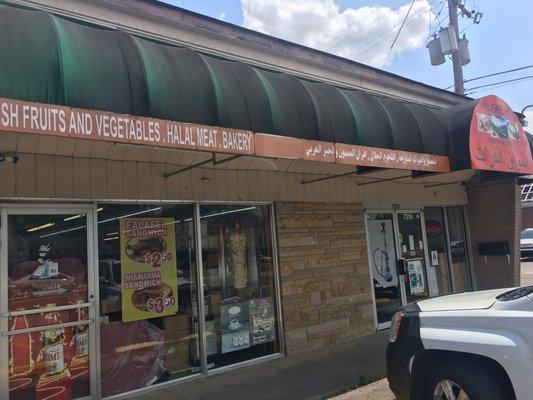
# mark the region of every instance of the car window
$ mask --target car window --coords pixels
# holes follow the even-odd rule
[[[521,235],[521,239],[533,239],[533,229],[529,229],[522,231]]]
[[[525,296],[527,296],[533,293],[533,286],[527,286],[522,288],[514,289],[512,290],[504,293],[498,296],[497,297],[498,300],[503,302],[507,301],[516,300]]]

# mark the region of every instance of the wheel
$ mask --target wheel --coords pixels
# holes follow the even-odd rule
[[[425,400],[507,400],[504,390],[501,385],[490,370],[481,364],[450,362],[446,362],[435,367],[429,374],[429,378],[427,382]]]

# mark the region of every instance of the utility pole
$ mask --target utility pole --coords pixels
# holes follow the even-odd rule
[[[452,52],[453,69],[454,75],[455,91],[457,94],[464,95],[464,82],[462,66],[461,52],[457,49]],[[453,32],[456,38],[457,42],[459,42],[458,10],[457,0],[448,0],[449,15],[450,23],[450,28]]]

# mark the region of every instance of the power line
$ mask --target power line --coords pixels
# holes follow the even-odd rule
[[[366,29],[368,27],[373,25],[379,21],[380,19],[381,21],[381,16],[378,16],[378,17],[374,19],[369,23],[365,25],[359,29],[353,32],[330,47],[325,50],[329,52],[330,51],[341,44],[356,36]],[[391,9],[386,13],[382,16],[390,15],[389,14],[407,4],[409,2],[404,2],[406,3],[402,3],[396,7]],[[394,3],[399,0],[392,0],[391,2],[387,3],[387,5]],[[374,14],[378,14],[378,11],[375,11]]]
[[[459,33],[460,34],[464,33],[464,32],[474,25],[476,24],[473,22],[471,23],[461,30]]]
[[[493,83],[477,86],[478,87],[474,87],[467,89],[470,91],[474,91],[472,90],[483,88],[497,85],[502,84],[516,82],[524,80],[533,78],[533,75],[529,75],[529,76],[522,77],[520,78],[516,78],[508,80]]]
[[[372,49],[394,35],[394,29],[401,24],[399,23],[388,29],[379,35],[378,35],[373,39],[359,47],[353,50],[343,57],[349,58],[356,52],[355,58],[363,54]],[[436,2],[439,0],[434,0],[430,2],[430,8],[428,9],[427,7],[423,10],[412,15],[411,17],[419,16],[431,9],[431,4]],[[406,23],[407,26],[417,21],[412,19],[411,21]],[[384,36],[386,33],[393,31],[390,35]],[[381,40],[377,40],[382,37],[384,38]]]
[[[432,34],[430,33],[428,36],[428,40],[429,38],[429,37],[436,34],[437,30],[441,25],[441,24],[444,20],[444,19],[448,18],[448,15],[446,15],[443,19],[439,20],[436,24]],[[436,15],[435,20],[438,20],[439,17],[442,12],[446,6],[446,1],[444,1],[442,7],[438,13]],[[431,32],[431,29],[428,31]]]
[[[482,92],[489,90],[493,91],[494,89],[498,89],[504,87],[522,83],[530,80],[533,79],[533,78],[528,78],[524,77],[524,78],[517,81],[512,82],[508,83],[498,84],[494,86],[478,89],[480,90],[473,90],[467,93],[470,95],[471,94]]]
[[[404,19],[403,20],[401,25],[388,51],[386,58],[382,67],[383,68],[387,62],[391,53],[392,50],[401,32],[410,13],[415,2],[415,0],[412,0],[412,1]]]
[[[488,90],[492,90],[504,87],[521,83],[533,79],[533,78],[524,78],[517,81],[508,83],[500,84],[490,87],[484,88],[477,90],[473,90],[467,93],[470,95],[476,93],[483,92]]]
[[[395,31],[385,36],[380,40],[376,42],[373,40],[349,53],[346,57],[349,57],[355,53],[354,58],[356,58],[364,54],[373,49],[382,43],[390,38],[395,35]],[[417,21],[413,20],[409,22],[405,25],[409,25]],[[391,29],[388,30],[383,33],[388,33]],[[384,35],[379,35],[378,38],[382,36]]]
[[[370,44],[377,41],[379,38],[383,36],[389,32],[394,31],[394,29],[400,25],[400,23],[398,23],[375,37],[352,51],[346,55],[343,56],[347,58],[349,57],[358,51],[365,48]],[[425,8],[422,13],[420,12],[415,13],[412,17],[416,15],[417,16],[419,16],[426,12],[426,11],[431,10],[431,4],[439,0],[431,0],[429,3],[430,7],[429,8]],[[393,34],[387,36],[387,38],[393,35]],[[382,42],[383,41],[378,41],[378,44]],[[406,24],[409,25],[412,21]]]
[[[465,83],[474,81],[482,79],[499,75],[505,74],[522,70],[526,69],[533,68],[533,65],[529,65],[525,66],[512,69],[502,71],[485,75],[469,79],[462,81]],[[449,86],[444,89],[447,90],[453,87],[453,85]]]
[[[397,74],[399,72],[410,58],[417,48],[413,47],[409,52],[407,56],[401,63],[396,70]],[[434,19],[436,21],[446,5],[446,2],[443,2],[443,5],[441,9],[436,15]],[[439,26],[444,19],[448,18],[448,15],[445,15],[442,20],[439,21]],[[431,33],[429,34],[427,39],[431,38]],[[427,30],[429,31],[427,32],[431,32],[431,28]],[[435,30],[436,31],[437,27]]]
[[[409,52],[407,56],[398,67],[396,71],[397,74],[403,67],[410,58],[416,49],[417,48],[412,48]]]

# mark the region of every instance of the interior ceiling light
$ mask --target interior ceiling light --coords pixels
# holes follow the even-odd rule
[[[27,229],[27,231],[28,233],[33,232],[44,229],[54,226],[54,224],[53,222],[49,222],[49,223],[37,226]]]
[[[64,221],[69,221],[77,219],[82,217],[86,215],[84,214],[77,214],[79,215],[75,215],[64,218]]]

